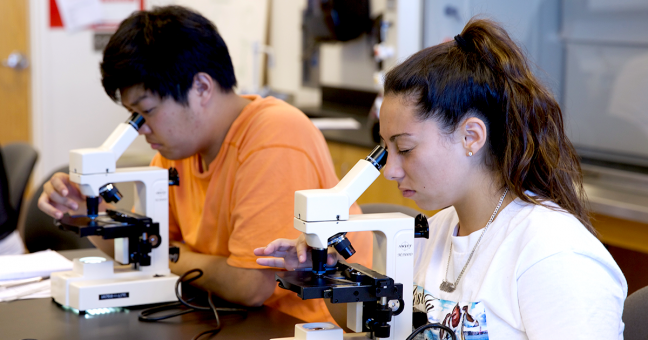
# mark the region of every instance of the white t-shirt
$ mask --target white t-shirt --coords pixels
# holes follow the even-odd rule
[[[458,339],[506,339],[623,339],[624,326],[621,317],[627,292],[627,283],[620,269],[604,246],[573,215],[536,205],[524,203],[518,198],[501,211],[484,235],[455,291],[451,293],[441,291],[439,287],[445,277],[451,241],[453,246],[447,280],[453,284],[466,262],[483,229],[464,237],[457,237],[458,217],[454,208],[447,208],[430,218],[430,239],[415,239],[414,310],[427,313],[428,322],[444,324],[454,330]],[[425,339],[451,339],[447,333],[433,329],[425,331]]]

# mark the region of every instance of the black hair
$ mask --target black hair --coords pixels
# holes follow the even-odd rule
[[[213,23],[198,13],[180,6],[155,7],[152,11],[137,11],[122,22],[110,39],[103,53],[103,60],[100,65],[102,77],[102,84],[107,94],[115,101],[120,100],[119,91],[138,84],[162,98],[170,97],[183,105],[187,105],[187,94],[192,85],[194,76],[200,72],[208,73],[218,84],[223,92],[231,92],[236,83],[232,62],[226,45]]]
[[[489,20],[472,18],[455,39],[423,50],[415,54],[389,72],[385,81],[385,94],[403,95],[416,106],[419,120],[435,119],[445,132],[454,132],[461,122],[470,116],[475,116],[483,120],[487,128],[487,144],[484,163],[499,175],[503,185],[524,201],[549,207],[548,201],[553,202],[580,220],[591,232],[595,233],[588,216],[579,157],[565,133],[561,109],[551,93],[532,73],[526,58],[521,50],[498,24]]]

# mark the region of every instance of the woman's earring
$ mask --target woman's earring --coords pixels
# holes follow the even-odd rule
[[[473,155],[473,152],[471,151],[469,151],[468,154],[469,157]]]

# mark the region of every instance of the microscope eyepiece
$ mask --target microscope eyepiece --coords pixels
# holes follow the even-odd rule
[[[366,158],[365,160],[369,161],[372,164],[379,170],[381,170],[384,165],[386,164],[387,158],[387,150],[383,147],[379,145],[377,145]]]
[[[415,218],[415,238],[424,238],[429,239],[429,227],[427,217],[423,214],[418,214]]]
[[[141,115],[137,113],[133,113],[126,123],[131,125],[136,131],[140,131],[139,130],[143,124],[144,124],[145,120]]]

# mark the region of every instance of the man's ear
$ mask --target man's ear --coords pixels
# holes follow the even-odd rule
[[[462,142],[468,157],[477,154],[481,150],[482,150],[487,140],[487,131],[486,124],[479,118],[473,116],[468,118],[463,121],[460,127]]]
[[[207,74],[203,72],[198,72],[200,73],[195,74],[193,79],[192,90],[195,90],[197,95],[200,99],[201,104],[206,103],[210,99],[214,92],[216,85],[212,77]]]

